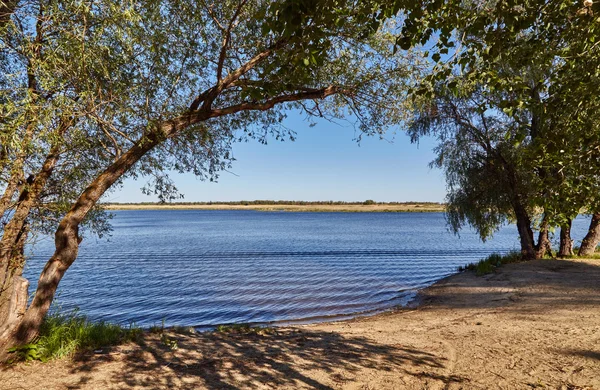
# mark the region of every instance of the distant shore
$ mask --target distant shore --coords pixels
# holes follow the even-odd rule
[[[443,212],[446,205],[438,203],[418,203],[414,202],[400,203],[335,203],[331,204],[325,203],[317,203],[307,202],[300,204],[273,203],[263,204],[255,202],[241,203],[170,203],[166,204],[152,203],[129,204],[121,203],[113,203],[104,205],[109,210],[245,210],[268,211],[309,212]]]

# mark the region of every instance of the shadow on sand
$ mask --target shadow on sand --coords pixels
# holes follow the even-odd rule
[[[118,354],[80,356],[71,373],[80,375],[80,382],[68,388],[75,389],[84,387],[89,377],[97,367],[115,359],[120,359],[124,368],[109,379],[115,387],[142,387],[148,389],[176,388],[245,389],[264,387],[275,388],[285,387],[298,388],[331,389],[322,379],[343,384],[365,369],[376,369],[379,375],[415,375],[415,369],[422,380],[432,379],[446,383],[461,382],[462,378],[445,375],[444,359],[426,352],[402,346],[379,345],[363,337],[345,337],[336,333],[291,329],[265,334],[227,334],[217,333],[185,334],[169,332],[164,336],[152,335],[146,336],[139,346]],[[177,349],[171,350],[168,343],[177,345]],[[170,342],[165,343],[166,336]]]
[[[429,308],[469,309],[506,307],[506,311],[534,312],[545,308],[558,309],[569,309],[575,306],[585,306],[600,307],[600,259],[597,264],[567,260],[552,260],[548,259],[504,265],[497,272],[476,278],[472,272],[468,272],[450,277],[423,291],[420,295],[421,303]],[[524,305],[511,305],[511,302],[523,301]]]
[[[101,355],[84,355],[74,364],[71,373],[79,376],[79,383],[70,385],[71,389],[83,388],[98,370],[102,370],[111,363],[119,364],[118,371],[113,368],[106,387],[122,388],[133,387],[151,389],[177,388],[188,389],[204,388],[217,389],[294,388],[328,389],[357,381],[366,383],[370,374],[379,377],[391,376],[422,384],[433,381],[446,386],[461,384],[469,387],[469,379],[451,374],[445,357],[399,344],[379,344],[368,338],[314,330],[290,328],[258,333],[240,334],[213,333],[187,334],[168,332],[161,336],[148,333],[138,345],[117,347],[113,353]],[[479,278],[467,273],[443,281],[422,293],[423,310],[449,309],[453,312],[465,309],[485,309],[501,307],[509,313],[526,316],[543,314],[548,308],[569,310],[576,307],[600,306],[600,265],[564,260],[545,260],[507,265],[494,274]],[[586,349],[559,352],[595,360],[600,359],[598,352]]]

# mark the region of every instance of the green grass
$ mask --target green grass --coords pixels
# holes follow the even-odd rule
[[[475,263],[471,263],[464,266],[458,266],[458,272],[469,271],[475,271],[478,276],[479,276],[491,273],[497,268],[504,264],[513,263],[518,262],[522,260],[522,256],[520,252],[515,251],[507,253],[507,255],[493,254]],[[593,255],[580,257],[582,258],[591,259],[600,259],[600,246]],[[565,257],[565,259],[580,258],[578,255]],[[572,252],[577,253],[580,247],[574,247]],[[545,258],[552,258],[552,254],[548,254]]]
[[[578,256],[577,254],[579,251],[580,247],[579,246],[575,246],[574,245],[573,250],[574,255],[562,257],[565,259],[575,259],[579,258],[586,259],[600,259],[600,247],[597,247],[594,253],[590,255],[584,256]]]
[[[479,276],[491,273],[497,268],[504,264],[513,263],[518,262],[522,260],[522,256],[520,252],[513,251],[503,255],[498,254],[494,253],[476,263],[471,263],[464,266],[458,267],[458,271],[461,272],[469,270],[471,271],[475,271],[478,276]]]
[[[143,331],[132,324],[129,328],[105,322],[93,322],[77,312],[77,310],[67,314],[56,313],[50,314],[46,317],[41,327],[39,336],[32,343],[12,348],[10,351],[15,354],[13,360],[39,360],[43,361],[70,356],[79,351],[98,349],[125,342],[138,339]]]

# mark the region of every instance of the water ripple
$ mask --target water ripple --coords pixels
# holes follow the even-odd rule
[[[482,258],[493,252],[506,252],[518,246],[516,230],[511,226],[501,229],[493,240],[483,244],[473,232],[464,232],[459,239],[447,232],[443,215],[436,213],[418,214],[386,213],[278,213],[243,211],[148,210],[115,212],[113,236],[108,240],[88,240],[83,242],[79,258],[67,273],[59,288],[58,300],[64,311],[77,307],[93,319],[128,323],[132,321],[143,327],[158,324],[164,319],[167,325],[208,326],[224,323],[248,322],[265,323],[307,322],[374,312],[408,302],[417,290],[455,272],[457,266]],[[34,248],[25,274],[33,283],[52,251],[52,240],[47,240]],[[586,220],[576,220],[574,234],[584,235]]]

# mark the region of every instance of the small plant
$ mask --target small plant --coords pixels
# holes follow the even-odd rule
[[[504,264],[513,263],[518,262],[522,260],[522,255],[518,252],[513,251],[506,254],[502,255],[496,253],[492,254],[476,263],[471,263],[464,266],[459,266],[457,271],[461,272],[469,270],[470,271],[476,271],[477,276],[480,276],[494,272],[494,270]]]
[[[165,325],[165,319],[163,318],[160,325],[154,325],[149,328],[149,333],[159,334],[161,335],[160,342],[169,348],[169,349],[174,350],[178,349],[178,344],[177,340],[170,338],[165,331],[166,330]],[[175,332],[184,333],[184,330],[187,330],[188,334],[192,332],[189,330],[194,328],[175,327],[171,329]]]
[[[148,329],[150,333],[160,334],[164,333],[165,327],[165,319],[163,318],[160,325],[154,325],[152,326]]]
[[[170,349],[173,350],[179,349],[178,348],[178,344],[177,340],[169,338],[167,334],[165,333],[164,332],[161,336],[161,342]]]
[[[15,359],[14,357],[13,361],[25,361],[40,360],[44,362],[48,360],[41,354],[41,353],[39,348],[37,344],[26,344],[22,345],[8,349],[8,353],[14,353]]]
[[[219,333],[236,334],[255,334],[262,335],[273,334],[277,332],[274,328],[270,327],[250,326],[250,324],[246,324],[218,325],[214,330]]]

